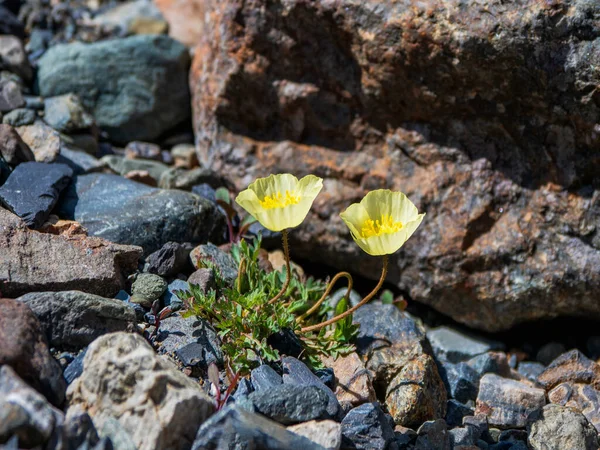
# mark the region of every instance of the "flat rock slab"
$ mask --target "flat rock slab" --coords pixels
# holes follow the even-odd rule
[[[37,232],[29,230],[23,221],[5,209],[0,208],[0,289],[4,295],[15,297],[31,292],[71,290],[79,290],[107,297],[111,297],[124,287],[126,277],[137,269],[137,264],[142,252],[139,247],[114,244],[103,239],[79,235],[70,237]]]
[[[40,228],[44,223],[58,201],[60,194],[69,183],[73,175],[73,171],[69,166],[62,164],[47,164],[35,162],[26,162],[18,165],[11,174],[4,185],[0,189],[0,203],[23,219],[27,226],[34,229]]]
[[[188,78],[189,55],[186,47],[169,37],[157,35],[146,35],[89,44],[76,43],[53,46],[39,61],[38,84],[41,96],[49,97],[72,93],[77,94],[86,108],[91,112],[100,127],[107,131],[112,139],[123,143],[135,140],[154,140],[164,132],[190,117]]]
[[[75,351],[85,347],[102,335],[112,332],[132,330],[136,321],[134,308],[121,300],[104,298],[99,296],[78,291],[64,291],[62,292],[39,292],[27,294],[16,299],[30,307],[40,322],[50,345],[59,349]]]
[[[521,428],[526,426],[529,415],[543,407],[546,403],[545,391],[515,380],[503,378],[494,374],[487,374],[482,377],[476,404],[476,414],[481,414],[487,416],[490,425],[501,428]]]
[[[53,404],[59,407],[63,404],[65,397],[66,384],[60,366],[50,353],[46,339],[39,321],[29,307],[24,304],[12,299],[0,298],[0,366],[7,365],[12,367],[18,375],[22,378],[32,387],[42,394]]]
[[[147,254],[154,252],[168,242],[202,242],[221,239],[224,224],[222,216],[217,210],[215,205],[193,194],[181,191],[156,189],[112,174],[90,174],[80,176],[67,188],[57,208],[61,216],[81,223],[91,235],[104,238],[113,242],[141,246]]]

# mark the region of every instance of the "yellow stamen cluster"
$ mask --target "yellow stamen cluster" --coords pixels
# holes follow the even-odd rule
[[[265,196],[263,200],[259,201],[261,206],[266,209],[281,208],[299,203],[300,201],[300,195],[296,195],[296,192],[287,190],[286,189],[284,197],[279,191],[274,194],[270,196]]]
[[[394,221],[391,215],[383,215],[381,219],[375,221],[371,219],[366,220],[361,229],[362,238],[368,238],[374,236],[379,236],[383,234],[389,234],[394,233],[400,230],[403,226],[402,222]]]

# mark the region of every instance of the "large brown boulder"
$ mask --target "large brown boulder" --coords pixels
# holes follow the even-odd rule
[[[379,266],[354,244],[337,213],[369,191],[381,187],[403,190],[427,216],[413,238],[395,255],[388,278],[416,300],[426,303],[470,326],[491,331],[506,329],[522,321],[566,315],[600,317],[600,189],[600,3],[585,1],[458,1],[306,0],[274,1],[194,0],[203,7],[200,25],[191,78],[196,136],[200,161],[228,177],[242,190],[256,177],[274,172],[313,173],[325,178],[324,188],[304,226],[292,233],[293,254],[377,278]]]

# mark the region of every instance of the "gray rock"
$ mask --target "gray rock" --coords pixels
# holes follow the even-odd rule
[[[453,427],[460,426],[463,422],[463,418],[466,416],[472,416],[474,413],[474,409],[468,406],[461,403],[454,399],[449,399],[447,405],[445,420],[449,427]]]
[[[224,223],[222,217],[214,205],[192,194],[178,191],[155,189],[111,174],[90,174],[78,177],[65,192],[58,208],[59,213],[63,217],[78,221],[87,229],[90,235],[102,237],[114,242],[140,245],[148,254],[160,249],[166,242],[200,242],[215,238],[217,242],[222,235]]]
[[[133,440],[128,431],[119,421],[109,416],[104,422],[99,434],[109,440],[111,444],[110,449],[127,450],[138,450],[136,444]]]
[[[83,151],[72,149],[65,145],[61,147],[61,151],[56,160],[56,162],[68,165],[76,176],[101,170],[104,166],[97,158]]]
[[[136,270],[138,261],[142,251],[139,247],[119,245],[95,237],[54,235],[29,230],[20,218],[0,207],[0,281],[3,295],[15,297],[31,292],[37,292],[71,290],[79,290],[107,297],[111,297],[125,286],[125,278]]]
[[[331,417],[328,411],[329,398],[323,390],[315,386],[281,384],[274,386],[267,390],[255,391],[248,396],[248,400],[252,403],[255,412],[259,413],[279,423],[286,425],[320,419],[327,419]]]
[[[273,387],[283,384],[283,378],[273,369],[268,365],[264,364],[256,368],[251,371],[251,377],[252,385],[256,391],[269,390]]]
[[[120,35],[131,34],[158,34],[162,32],[166,32],[168,26],[159,10],[152,0],[135,0],[121,3],[95,16],[93,22],[113,30]],[[147,30],[145,33],[142,30]]]
[[[126,331],[134,326],[136,320],[133,308],[119,300],[106,298],[78,291],[64,291],[62,292],[41,292],[27,294],[17,299],[30,307],[40,322],[50,345],[59,349],[72,350],[80,350],[102,335],[118,331]]]
[[[535,411],[542,408],[546,403],[546,398],[544,390],[532,387],[524,383],[514,380],[503,378],[494,374],[487,374],[482,377],[476,404],[476,413],[487,416],[490,425],[502,428],[521,428],[526,425],[528,416]]]
[[[464,362],[454,364],[446,362],[438,365],[440,375],[445,385],[450,398],[458,400],[459,402],[466,403],[470,400],[475,400],[479,389],[479,381],[481,376],[472,368]]]
[[[518,368],[518,372],[525,377],[531,381],[536,382],[538,376],[545,370],[545,366],[541,363],[537,362],[530,362],[524,361],[519,363]]]
[[[222,178],[213,171],[206,168],[196,168],[191,170],[175,167],[168,170],[162,173],[159,182],[159,187],[167,189],[172,189],[191,190],[193,186],[205,183],[208,184],[214,188],[217,188],[225,184]]]
[[[86,111],[77,95],[73,94],[60,95],[60,96],[45,98],[45,108],[44,121],[56,130],[65,133],[70,133],[83,130],[88,129],[94,124],[94,118]]]
[[[355,449],[372,450],[385,450],[395,437],[393,429],[384,414],[378,403],[366,403],[349,411],[341,422],[342,430],[342,446]]]
[[[97,429],[102,430],[108,421],[116,419],[129,435],[139,450],[166,448],[177,450],[189,448],[199,427],[213,412],[212,402],[195,382],[176,370],[174,366],[158,356],[141,335],[121,333],[112,333],[99,338],[90,345],[84,359],[84,372],[70,386],[68,391],[69,409],[74,408],[88,413]]]
[[[34,161],[36,157],[29,147],[21,138],[15,129],[9,125],[2,124],[4,125],[0,125],[0,154],[9,165],[15,166],[23,162]]]
[[[467,416],[463,418],[462,423],[464,426],[471,429],[476,440],[482,440],[489,443],[493,443],[498,442],[501,431],[497,429],[490,430],[486,415],[478,415],[476,416]],[[496,432],[494,436],[493,430],[498,431]]]
[[[495,373],[499,375],[507,377],[510,375],[511,369],[506,354],[501,352],[486,352],[486,353],[476,356],[468,360],[466,364],[474,370],[478,374],[479,378],[487,373]]]
[[[135,36],[129,38],[112,40],[90,44],[75,43],[55,46],[49,49],[39,61],[38,82],[40,94],[46,98],[73,92],[80,97],[84,106],[92,113],[100,127],[107,131],[112,139],[119,142],[128,142],[134,140],[154,140],[164,132],[187,119],[190,114],[187,72],[189,61],[188,51],[182,44],[165,36]]]
[[[86,351],[84,350],[77,355],[73,360],[65,369],[63,374],[66,382],[69,385],[77,378],[83,373],[83,359],[84,361]]]
[[[453,363],[457,363],[487,352],[493,350],[502,350],[503,344],[472,336],[448,327],[443,326],[427,332],[427,336],[436,356],[441,359],[445,359]]]
[[[24,27],[15,15],[10,10],[6,8],[2,5],[0,5],[0,34],[14,35],[20,38],[24,38],[25,36]]]
[[[213,269],[209,268],[201,268],[193,272],[188,279],[188,284],[193,284],[199,287],[201,291],[205,293],[212,289],[216,289],[216,282],[214,273]]]
[[[12,171],[11,167],[6,162],[2,156],[1,154],[0,156],[0,186],[1,186],[5,183],[9,176]]]
[[[62,425],[64,418],[62,412],[50,405],[44,397],[33,389],[19,377],[10,365],[0,365],[0,442],[4,442],[14,436],[18,438],[18,448],[31,448],[44,445]]]
[[[38,118],[32,125],[26,125],[17,128],[17,131],[22,139],[34,153],[36,161],[41,162],[50,163],[56,161],[60,152],[62,145],[62,141],[58,132]]]
[[[563,450],[568,449],[597,450],[600,445],[597,432],[593,425],[589,423],[583,414],[562,406],[552,404],[548,404],[541,410],[532,416],[527,427],[528,431],[528,442],[530,447],[534,450]]]
[[[2,118],[2,123],[10,125],[14,127],[29,125],[33,124],[37,117],[35,110],[24,108],[17,108],[5,114]]]
[[[166,307],[170,307],[172,311],[178,311],[184,307],[184,303],[177,294],[177,292],[182,291],[189,291],[189,286],[187,282],[179,279],[176,279],[169,283],[163,297],[163,305]]]
[[[131,290],[132,295],[131,300],[132,302],[140,304],[150,309],[154,301],[162,297],[168,286],[166,281],[161,277],[157,275],[145,273],[137,275],[135,280],[132,285]]]
[[[219,273],[220,277],[228,284],[233,284],[238,274],[238,268],[232,256],[211,243],[207,243],[199,246],[193,249],[190,254],[190,259],[194,267],[198,269],[203,268],[211,268]]]
[[[165,171],[169,170],[169,167],[161,162],[143,159],[128,159],[121,156],[113,155],[102,156],[101,161],[106,164],[115,172],[123,176],[127,175],[129,172],[138,171],[147,171],[151,178],[157,182]]]
[[[27,81],[31,80],[33,72],[21,40],[15,36],[3,35],[0,31],[0,66],[16,74],[24,80]]]
[[[287,427],[288,430],[298,435],[303,436],[328,450],[339,450],[341,445],[342,438],[341,431],[341,426],[339,423],[329,420],[322,421],[311,421]]]
[[[417,431],[418,435],[417,439],[415,443],[414,450],[452,450],[452,437],[447,430],[447,425],[443,419],[439,419],[437,420],[424,422]]]
[[[192,268],[189,259],[189,255],[193,247],[188,243],[166,242],[160,249],[149,255],[146,259],[148,266],[148,272],[156,274],[165,277],[172,277],[182,273],[189,273]]]
[[[133,141],[129,142],[125,148],[125,155],[127,159],[140,159],[153,160],[163,162],[161,147],[157,144],[139,141]]]
[[[25,102],[22,95],[20,86],[15,82],[11,80],[5,79],[0,79],[0,112],[7,112],[21,107],[25,105]]]
[[[57,203],[61,193],[69,183],[73,175],[71,168],[63,164],[47,164],[35,162],[27,162],[18,165],[11,174],[4,185],[0,189],[0,203],[8,209],[23,219],[27,226],[34,229],[40,228],[44,223]]]
[[[338,418],[342,411],[336,396],[330,388],[325,385],[321,379],[317,376],[303,363],[294,357],[288,356],[282,358],[283,374],[283,383],[286,384],[304,386],[314,386],[318,388],[326,394],[328,399],[327,410],[330,418]]]
[[[302,436],[298,435],[287,430],[276,422],[267,419],[260,415],[249,412],[233,406],[228,406],[209,419],[198,431],[191,450],[220,449],[248,449],[252,448],[266,450],[296,449],[309,450],[324,450],[323,447]]]
[[[477,440],[475,433],[473,429],[469,427],[458,427],[453,429],[449,430],[450,437],[450,441],[453,446],[474,446]]]
[[[99,436],[89,415],[85,413],[77,414],[73,413],[71,416],[67,417],[62,429],[62,437],[64,446],[68,449],[89,450],[100,450],[100,448],[96,447],[100,440]]]

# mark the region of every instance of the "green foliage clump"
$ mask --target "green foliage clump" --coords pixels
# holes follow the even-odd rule
[[[268,337],[284,329],[290,329],[299,336],[304,349],[300,357],[303,361],[314,368],[322,367],[320,356],[336,357],[353,350],[352,340],[356,335],[358,327],[352,324],[351,315],[318,332],[300,334],[300,325],[296,319],[307,311],[321,298],[326,288],[325,282],[309,278],[302,281],[294,271],[288,287],[280,300],[272,304],[267,302],[282,289],[286,278],[285,271],[266,271],[260,267],[260,237],[252,242],[243,241],[231,245],[231,253],[239,268],[237,279],[232,287],[220,275],[217,267],[213,266],[216,277],[217,289],[205,293],[197,286],[191,285],[189,292],[180,292],[179,296],[189,305],[187,315],[194,315],[209,322],[217,331],[222,343],[222,349],[234,371],[244,374],[261,364],[280,360],[279,352],[267,343]],[[302,326],[320,323],[333,308],[324,301],[317,311],[302,322]],[[349,307],[345,298],[335,306],[335,315],[344,312]]]

